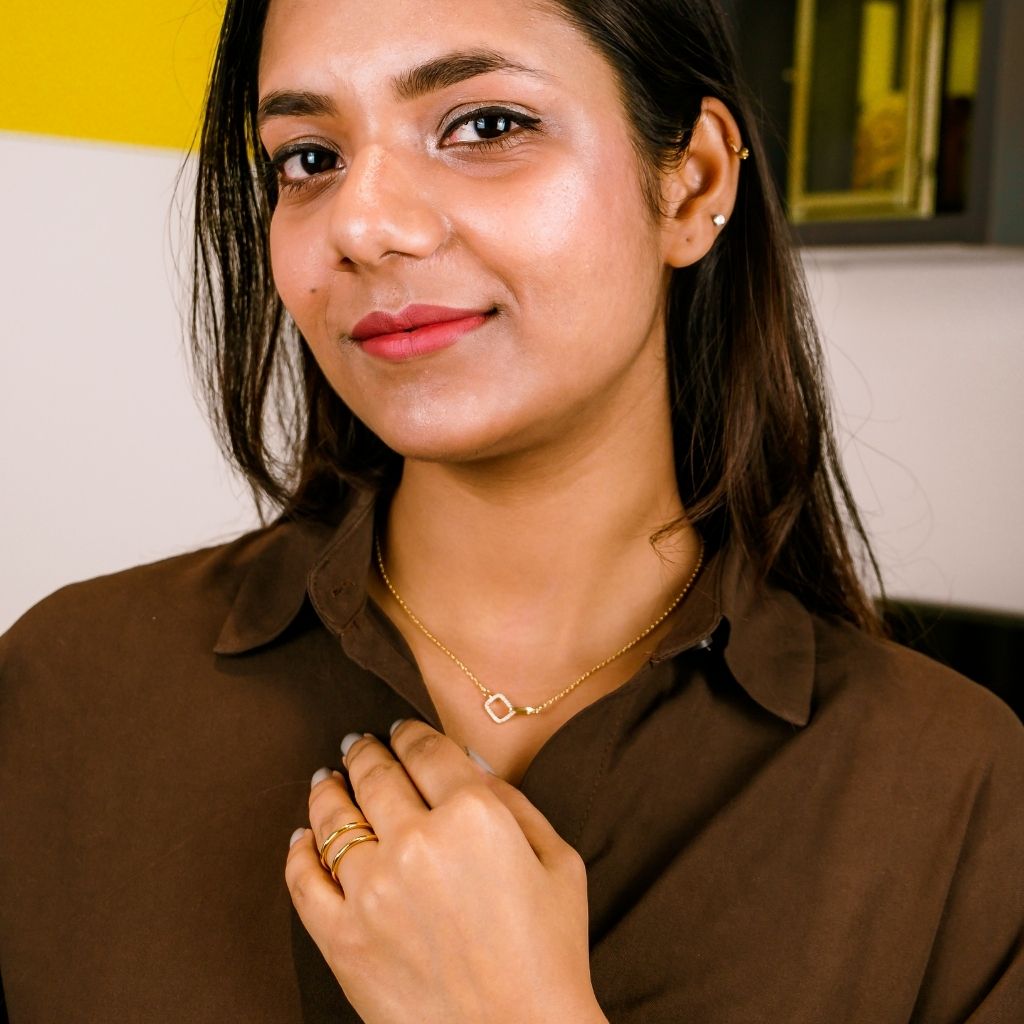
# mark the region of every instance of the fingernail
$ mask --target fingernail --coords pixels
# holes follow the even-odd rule
[[[393,736],[396,729],[405,719],[400,718],[393,721],[389,727],[389,736]]]
[[[312,775],[310,787],[311,789],[321,782],[331,777],[331,773],[330,769],[326,767],[322,767]]]
[[[465,747],[468,756],[487,772],[492,775],[496,774],[486,761],[479,755],[468,747]]]
[[[346,757],[349,750],[356,741],[363,738],[363,734],[355,732],[351,732],[342,739],[340,746],[342,757]]]
[[[293,833],[289,842],[289,848],[293,847],[303,836],[306,830],[305,828],[298,828]]]

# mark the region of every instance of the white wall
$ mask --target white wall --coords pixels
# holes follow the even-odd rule
[[[179,291],[171,242],[176,216],[169,211],[178,156],[144,149],[0,134],[0,188],[6,198],[0,240],[0,445],[0,631],[35,601],[61,584],[228,538],[256,521],[243,492],[223,465],[188,386],[175,296]],[[838,391],[844,447],[856,492],[868,513],[892,592],[1024,612],[1024,548],[1016,533],[1024,512],[1024,251],[911,250],[808,251],[807,261]]]
[[[0,630],[41,597],[62,584],[175,553],[233,535],[254,520],[225,468],[190,392],[174,294],[178,290],[170,252],[171,198],[180,157],[157,150],[0,135],[0,193],[5,197],[0,242],[0,456]]]
[[[806,249],[805,264],[832,371],[846,468],[883,566],[886,588],[895,595],[1024,612],[1024,548],[1019,531],[1024,518],[1024,250],[948,246],[875,249]]]

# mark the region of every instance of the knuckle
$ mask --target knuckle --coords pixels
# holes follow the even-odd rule
[[[379,872],[375,872],[368,877],[361,880],[357,891],[352,898],[357,901],[361,912],[368,917],[376,917],[381,914],[390,913],[395,904],[396,895],[395,891],[396,887],[393,880]]]
[[[299,877],[292,880],[289,887],[293,903],[297,905],[305,905],[308,901],[309,895],[307,886],[303,878]]]
[[[364,791],[381,784],[398,765],[393,760],[377,761],[368,767],[356,777],[352,777],[353,788]]]
[[[354,811],[343,808],[334,808],[324,819],[319,828],[316,842],[317,852],[321,849],[323,844],[332,833],[343,826],[357,820],[363,820],[361,813],[358,809]],[[335,842],[333,848],[340,848],[341,844],[346,840],[365,833],[366,829],[355,829],[343,833]]]
[[[297,858],[292,858],[287,862],[285,873],[286,885],[295,903],[306,902],[309,897],[309,882],[300,862]]]
[[[489,828],[493,825],[496,803],[496,799],[485,785],[468,784],[453,792],[444,806],[435,808],[433,814],[452,819],[444,827],[456,827],[479,831]]]
[[[468,784],[461,787],[452,795],[451,802],[462,814],[472,817],[477,817],[489,815],[493,812],[495,797],[485,785],[475,784]]]
[[[435,856],[436,848],[426,830],[418,826],[413,826],[405,830],[396,849],[395,858],[400,872],[403,877],[423,879],[432,867]]]
[[[567,843],[562,852],[561,861],[564,870],[569,877],[577,881],[587,879],[587,871],[585,862],[582,857],[576,849]]]
[[[320,791],[327,787],[317,787],[310,791],[307,803],[309,815],[312,818],[316,813],[318,806],[323,802],[323,793]]]
[[[311,817],[323,812],[319,809],[324,808],[328,808],[338,800],[338,791],[334,786],[320,785],[311,791],[309,798],[309,809]]]
[[[351,779],[353,769],[360,757],[375,749],[376,744],[372,742],[366,737],[362,737],[353,743],[344,759],[345,765]]]
[[[405,751],[403,758],[409,760],[430,756],[445,739],[442,735],[433,730],[424,733],[411,741]]]

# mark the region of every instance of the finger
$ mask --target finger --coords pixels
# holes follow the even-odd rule
[[[395,838],[411,821],[429,812],[424,799],[405,767],[383,743],[369,733],[353,741],[347,736],[342,746],[347,749],[344,759],[352,794],[383,841]]]
[[[313,776],[309,800],[310,823],[315,842],[318,866],[329,882],[334,886],[329,870],[345,844],[358,837],[376,833],[374,824],[355,803],[340,773],[325,774],[326,769],[321,769]],[[365,865],[375,843],[368,841],[355,844],[346,851],[335,867],[335,877],[341,886],[357,884],[361,865]],[[370,826],[345,827],[366,820]],[[323,852],[325,865],[319,861]]]
[[[483,773],[467,755],[467,751],[448,736],[420,720],[408,719],[397,723],[390,737],[391,748],[429,807],[435,807],[449,799],[458,790],[468,785],[479,785]]]
[[[344,925],[340,912],[345,902],[339,888],[320,865],[319,856],[312,831],[308,829],[289,849],[285,869],[285,880],[293,903],[304,925],[314,940],[322,948],[321,938],[335,934]]]
[[[488,787],[511,812],[527,840],[542,864],[549,869],[577,871],[583,864],[582,858],[573,846],[564,840],[547,818],[521,791],[497,775],[490,775],[485,780]]]

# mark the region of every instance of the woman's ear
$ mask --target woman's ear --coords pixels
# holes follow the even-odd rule
[[[737,123],[725,104],[715,98],[705,98],[688,147],[675,168],[662,175],[662,200],[666,215],[662,220],[664,264],[674,268],[692,265],[705,256],[732,214],[735,204],[741,163],[746,152]]]

